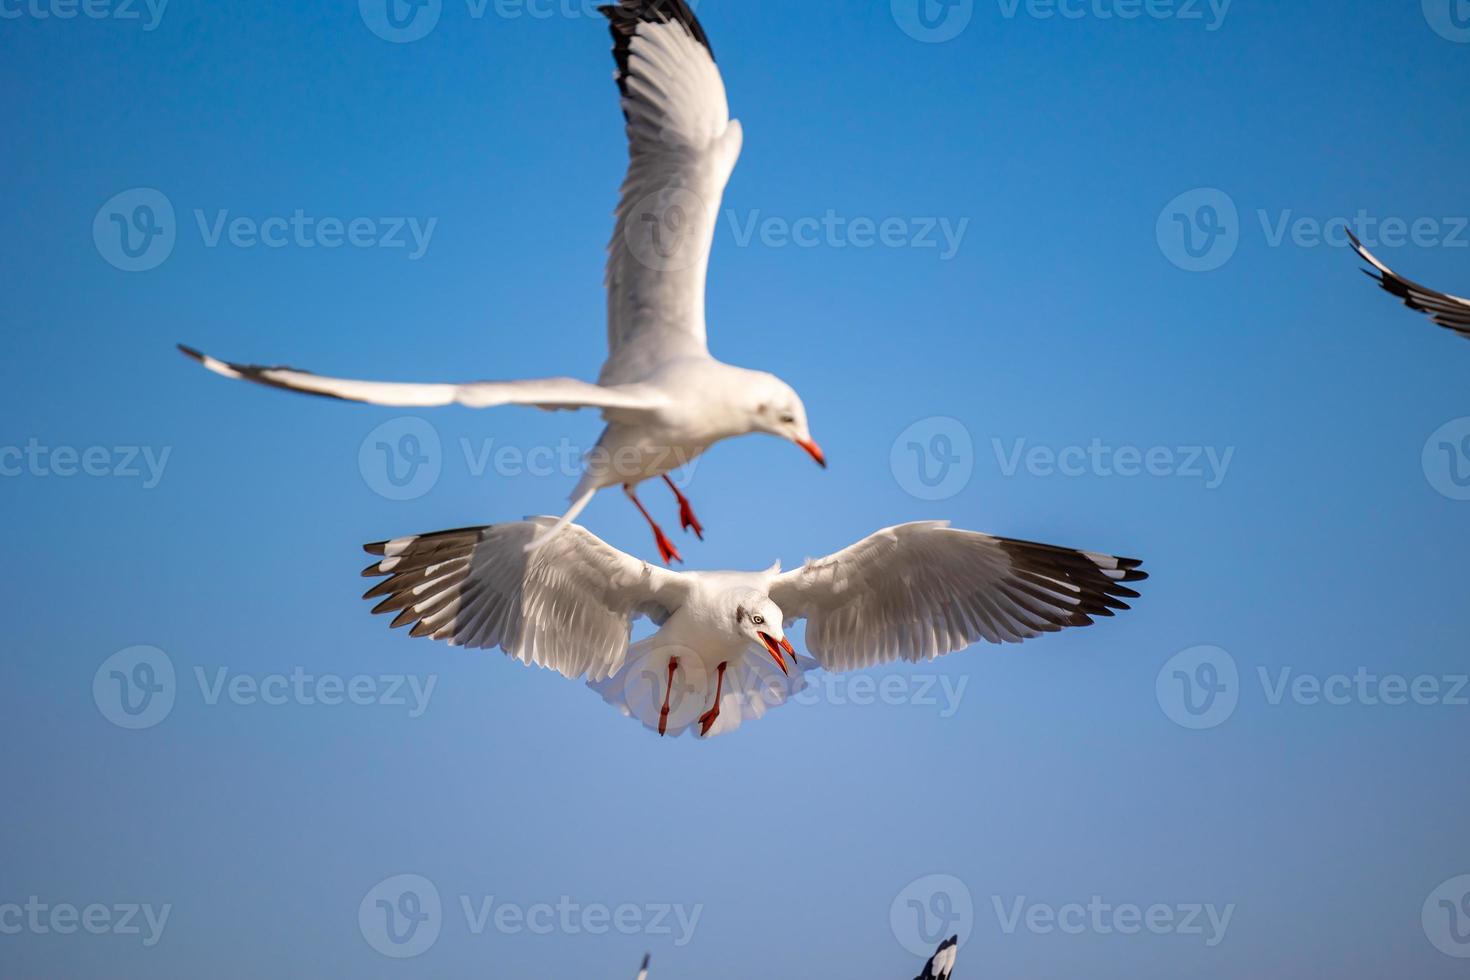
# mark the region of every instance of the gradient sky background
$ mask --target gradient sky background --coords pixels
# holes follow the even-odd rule
[[[1436,221],[1435,240],[1379,250],[1401,272],[1455,292],[1470,288],[1464,99],[1470,47],[1435,32],[1418,0],[1238,0],[1215,31],[1205,19],[1039,18],[982,0],[954,39],[932,44],[907,34],[887,3],[706,0],[699,6],[747,137],[715,246],[709,302],[713,352],[729,361],[777,370],[803,392],[832,470],[769,438],[722,445],[699,464],[689,489],[710,539],[681,545],[694,567],[754,567],[826,554],[884,525],[918,518],[1142,557],[1154,575],[1132,614],[1017,649],[977,648],[896,677],[967,687],[952,718],[926,703],[856,705],[843,693],[778,710],[725,739],[661,741],[556,675],[391,634],[360,600],[363,541],[561,510],[573,475],[474,475],[461,447],[591,445],[595,417],[455,409],[423,412],[442,443],[440,479],[417,500],[387,500],[359,447],[402,412],[292,397],[207,376],[171,350],[181,340],[226,356],[406,381],[596,373],[603,354],[602,256],[625,156],[604,23],[570,0],[516,18],[492,0],[483,17],[450,0],[427,38],[399,45],[374,36],[355,3],[172,1],[160,20],[48,19],[6,0],[0,27],[6,233],[1,238],[0,445],[170,451],[163,478],[63,476],[33,466],[1,479],[8,637],[0,664],[0,902],[171,904],[164,937],[0,934],[4,977],[627,977],[650,949],[656,977],[906,978],[918,971],[906,901],[935,873],[958,878],[937,901],[975,909],[959,959],[963,977],[1460,977],[1465,967],[1432,944],[1420,912],[1440,884],[1470,871],[1464,750],[1470,707],[1272,704],[1256,673],[1463,675],[1470,507],[1422,456],[1432,432],[1470,413],[1470,346],[1395,305],[1340,247],[1273,242],[1264,223],[1349,215]],[[438,219],[428,250],[207,247],[193,213]],[[694,936],[472,933],[459,897],[529,906],[567,896],[581,905],[702,905]],[[316,675],[437,677],[429,707],[208,704],[194,671],[260,678],[298,668]],[[1235,905],[1225,938],[1004,930],[994,906],[1088,902]],[[1029,446],[1206,447],[1235,453],[1219,487],[1187,476],[1056,475],[1004,461],[1017,439]],[[799,246],[735,233],[752,219],[824,217],[968,220],[960,248]],[[380,881],[407,872],[432,880],[445,905],[439,940],[415,960],[379,956],[358,926],[358,904]],[[155,728],[124,731],[93,702],[93,676],[113,653],[142,643],[165,651],[179,678],[173,711]],[[160,190],[176,209],[176,248],[157,269],[124,273],[94,244],[93,221],[109,198],[138,187]],[[1227,650],[1241,674],[1233,717],[1203,732],[1175,724],[1155,684],[1171,657],[1202,644]],[[957,419],[973,476],[948,500],[919,500],[900,432],[934,417]],[[1237,207],[1214,272],[1182,271],[1166,205],[1195,188],[1219,188]],[[635,510],[608,493],[584,517],[599,536],[646,558],[652,545]],[[650,485],[645,499],[675,525],[668,493]]]

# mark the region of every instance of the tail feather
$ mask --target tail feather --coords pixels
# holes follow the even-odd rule
[[[712,708],[717,688],[721,693],[719,715],[705,738],[734,732],[743,721],[759,719],[770,709],[785,703],[808,686],[804,672],[817,666],[810,659],[800,658],[784,676],[766,656],[752,648],[728,664],[722,683],[715,669],[706,667],[696,654],[651,636],[630,646],[622,669],[602,681],[587,684],[609,704],[656,733],[664,721],[664,734],[672,738],[689,732],[700,737],[702,716]],[[671,657],[679,657],[679,666],[673,671],[671,687],[669,665]]]
[[[589,481],[585,477],[575,493],[571,507],[547,529],[540,532],[524,548],[529,553],[534,553],[573,522],[590,503],[598,488],[584,486]]]

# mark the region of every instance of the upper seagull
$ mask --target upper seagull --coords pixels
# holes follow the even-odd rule
[[[730,118],[724,85],[704,30],[684,0],[621,0],[599,9],[609,18],[630,156],[606,267],[609,355],[595,384],[569,378],[415,385],[330,378],[295,369],[227,363],[181,345],[181,350],[217,374],[304,393],[393,407],[530,405],[547,410],[599,409],[607,425],[573,493],[570,510],[532,546],[539,546],[577,517],[599,489],[620,485],[650,524],[663,562],[683,559],[635,494],[638,483],[662,476],[677,497],[682,528],[704,535],[689,503],[668,475],[723,439],[755,433],[773,434],[797,444],[825,468],[825,456],[810,434],[805,407],[793,388],[770,373],[734,367],[712,358],[707,348],[704,287],[720,203],[742,145],[742,127]]]
[[[413,626],[410,634],[477,649],[500,648],[516,659],[587,681],[607,702],[662,734],[725,734],[805,688],[804,670],[848,671],[899,661],[923,663],[978,642],[1015,643],[1113,615],[1139,594],[1128,586],[1147,577],[1136,560],[1014,540],[952,528],[943,522],[912,523],[882,530],[841,551],[782,575],[779,565],[763,572],[677,572],[636,560],[574,524],[531,554],[524,548],[552,518],[398,538],[365,547],[379,559],[362,574],[382,578],[364,597],[381,600],[373,612],[394,614],[393,627]],[[797,657],[783,627],[807,619],[805,641],[815,659]],[[630,645],[631,622],[641,615],[655,622],[658,632]]]
[[[1364,270],[1365,274],[1377,281],[1384,290],[1400,298],[1407,308],[1430,315],[1434,322],[1470,339],[1470,300],[1441,292],[1400,276],[1373,255],[1356,236],[1349,232],[1353,247],[1362,259],[1373,267],[1372,271]]]

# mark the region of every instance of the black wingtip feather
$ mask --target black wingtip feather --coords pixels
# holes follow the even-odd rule
[[[617,66],[617,80],[620,91],[625,98],[629,95],[627,81],[630,74],[631,41],[637,36],[639,24],[677,22],[708,51],[713,61],[714,53],[703,27],[685,0],[618,0],[617,3],[602,5],[598,9],[609,21],[614,44],[614,55]]]
[[[179,351],[186,356],[200,363],[204,362],[205,356],[201,351],[181,343],[175,344]]]
[[[947,980],[951,975],[948,971],[940,974],[934,972],[935,963],[946,951],[958,946],[958,937],[957,934],[939,945],[934,954],[926,964],[923,971],[916,980]]]

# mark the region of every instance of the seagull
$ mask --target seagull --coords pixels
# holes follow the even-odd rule
[[[1440,292],[1398,275],[1373,255],[1350,230],[1348,234],[1358,255],[1373,267],[1373,271],[1362,270],[1386,291],[1400,298],[1407,308],[1430,315],[1435,323],[1470,339],[1470,300]]]
[[[915,980],[949,980],[956,961],[958,940],[959,936],[955,935],[941,944],[934,955],[930,958],[923,971]]]
[[[910,523],[878,531],[846,549],[783,574],[779,563],[763,572],[679,572],[630,557],[574,523],[532,553],[525,548],[555,521],[545,518],[407,537],[364,546],[377,559],[362,575],[380,579],[363,598],[378,601],[373,613],[394,615],[392,628],[411,626],[411,635],[475,649],[499,649],[525,664],[554,670],[573,680],[582,679],[608,703],[663,736],[697,731],[700,737],[726,734],[804,689],[806,670],[851,671],[899,661],[924,663],[979,642],[1016,643],[1111,616],[1139,594],[1126,585],[1147,578],[1137,560],[1020,541],[952,528],[946,521]],[[813,657],[798,656],[785,633],[785,625],[806,619],[805,641]],[[646,639],[630,643],[632,622],[646,616],[659,629]]]
[[[438,384],[410,384],[329,378],[297,369],[228,363],[181,344],[179,350],[218,375],[307,394],[391,407],[528,405],[547,410],[598,409],[607,425],[571,495],[571,506],[547,534],[547,539],[574,521],[599,490],[619,485],[650,525],[663,563],[684,559],[636,495],[639,483],[662,477],[677,498],[681,527],[703,539],[703,528],[684,494],[669,476],[721,440],[760,432],[794,442],[825,469],[827,460],[810,432],[805,405],[792,387],[772,374],[729,365],[712,357],[706,343],[705,284],[718,211],[744,139],[739,122],[730,118],[725,88],[706,34],[685,0],[620,0],[598,9],[609,19],[630,159],[617,210],[605,276],[609,353],[596,384],[571,378]]]

